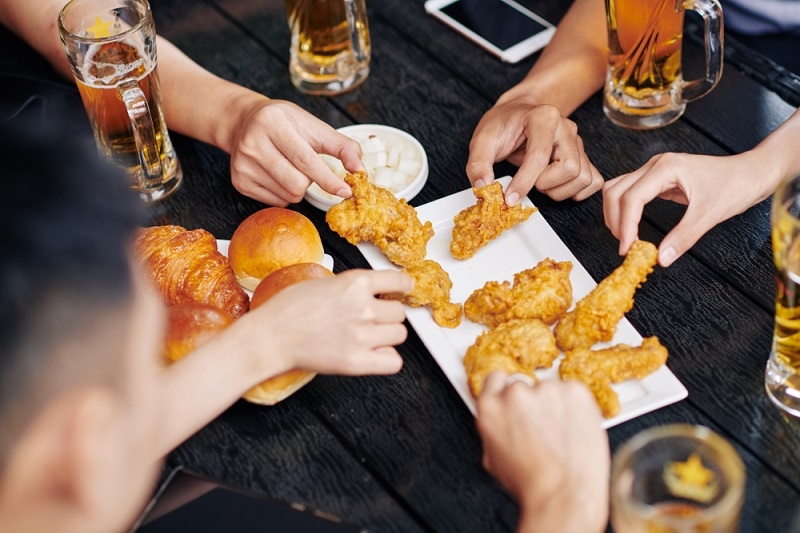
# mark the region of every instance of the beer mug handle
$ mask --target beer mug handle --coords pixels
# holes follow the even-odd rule
[[[118,85],[118,90],[127,110],[131,123],[142,171],[140,175],[139,189],[145,191],[159,187],[163,180],[163,173],[153,119],[145,96],[135,79]]]
[[[706,60],[705,78],[682,83],[681,100],[684,103],[695,100],[705,95],[715,87],[721,77],[723,65],[723,27],[722,10],[718,0],[685,0],[682,5],[683,9],[695,11],[702,16],[704,23],[704,45]]]
[[[367,19],[366,9],[364,0],[344,0],[345,9],[349,36],[351,43],[353,55],[358,62],[361,62],[369,60],[366,44],[362,39],[363,32],[359,31],[358,26],[359,22],[365,26]]]

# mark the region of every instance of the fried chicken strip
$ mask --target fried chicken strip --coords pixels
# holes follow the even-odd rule
[[[617,415],[621,408],[617,394],[611,387],[611,383],[618,383],[631,379],[642,379],[664,365],[668,356],[667,350],[655,336],[644,339],[640,347],[634,347],[624,344],[601,350],[579,349],[567,352],[559,367],[560,378],[564,380],[577,380],[585,383],[593,394],[604,416],[610,418]]]
[[[572,303],[572,287],[569,277],[573,265],[570,261],[559,262],[546,258],[534,267],[515,274],[513,283],[490,281],[481,288],[476,290],[469,296],[464,305],[465,316],[472,321],[494,327],[499,324],[515,318],[538,318],[548,325],[552,325],[565,313]]]
[[[597,343],[611,340],[621,319],[632,307],[634,302],[633,297],[636,290],[652,271],[657,259],[657,249],[653,244],[645,241],[635,241],[621,266],[598,284],[587,296],[577,303],[575,308],[562,317],[555,328],[555,334],[558,345],[564,352],[581,348],[588,348]]]
[[[369,241],[377,245],[391,262],[402,267],[410,267],[420,263],[425,259],[427,242],[434,234],[432,225],[429,221],[424,224],[420,222],[416,210],[403,199],[397,199],[392,192],[369,182],[365,171],[345,175],[345,181],[352,187],[353,197],[331,207],[326,216],[326,220],[330,228],[354,245],[361,241]]]
[[[433,319],[440,327],[455,328],[460,324],[462,315],[462,305],[450,302],[450,293],[453,284],[447,272],[443,270],[440,264],[432,260],[426,260],[418,265],[402,270],[414,279],[414,287],[408,294],[394,293],[382,295],[382,298],[398,300],[413,307],[429,306],[432,310]]]
[[[491,372],[499,370],[509,373],[521,373],[529,376],[536,381],[535,369],[550,367],[560,352],[556,346],[554,337],[548,326],[538,319],[513,319],[479,335],[474,344],[468,348],[463,360],[468,378],[468,385],[474,397],[479,396],[486,378]]]
[[[520,203],[511,208],[506,204],[501,183],[496,181],[488,185],[472,189],[477,199],[476,204],[461,211],[454,218],[454,224],[450,249],[452,256],[458,259],[466,259],[472,257],[478,249],[497,237],[504,231],[528,219],[538,209],[533,207],[523,207]]]

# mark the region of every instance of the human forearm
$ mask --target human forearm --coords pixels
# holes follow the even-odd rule
[[[590,502],[586,505],[576,499],[575,495],[562,490],[560,494],[553,495],[545,501],[540,501],[529,503],[523,503],[517,530],[520,533],[537,533],[553,531],[558,531],[562,533],[592,533],[604,531],[607,524],[607,506],[601,495],[597,495],[596,501]]]
[[[761,198],[754,198],[754,203],[770,195],[784,178],[800,175],[800,160],[795,155],[800,147],[800,111],[796,111],[793,115],[752,150],[741,155],[753,159],[759,175],[752,177],[763,184],[764,192]]]
[[[0,23],[10,29],[46,58],[60,74],[68,78],[73,77],[59,38],[58,25],[58,15],[66,0],[40,0],[34,1],[0,0]]]
[[[166,39],[159,37],[158,44],[159,65],[158,70],[164,104],[165,116],[169,129],[214,145],[230,153],[233,148],[236,125],[242,122],[241,114],[267,100],[265,96],[216,76],[193,61]]]
[[[159,451],[165,455],[237,401],[248,390],[260,382],[290,369],[289,362],[263,340],[269,336],[256,336],[252,334],[253,324],[248,322],[252,317],[245,316],[238,320],[222,333],[212,338],[188,356],[164,369],[160,377],[160,383],[163,406],[163,429],[160,433]]]
[[[520,99],[537,104],[548,104],[556,106],[563,116],[568,116],[581,104],[602,86],[605,76],[607,57],[607,43],[604,5],[602,0],[576,0],[559,25],[553,39],[524,80],[501,96],[498,103],[514,99]]]

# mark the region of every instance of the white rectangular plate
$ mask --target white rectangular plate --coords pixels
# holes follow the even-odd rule
[[[570,260],[574,265],[570,277],[573,288],[573,299],[576,303],[595,287],[596,283],[547,223],[538,210],[525,222],[510,229],[478,251],[472,258],[463,261],[452,258],[449,248],[452,237],[453,216],[476,201],[471,188],[416,208],[420,221],[432,221],[435,234],[427,244],[427,258],[437,261],[450,276],[453,283],[451,301],[463,303],[472,292],[491,280],[499,281],[512,280],[515,273],[531,268],[547,257],[559,261]],[[434,322],[428,308],[407,308],[407,318],[471,412],[475,414],[475,402],[469,390],[462,358],[468,348],[486,327],[464,318],[460,326],[454,329],[442,328]],[[620,397],[621,411],[616,417],[604,421],[603,427],[607,428],[680,400],[688,395],[686,388],[666,366],[662,366],[659,370],[641,380],[632,380],[612,386]],[[374,244],[362,242],[357,246],[373,269],[397,269]],[[623,318],[610,345],[622,343],[637,346],[641,344],[642,338],[627,319]],[[558,379],[557,360],[553,368],[537,371],[537,375],[541,380]],[[510,176],[498,179],[505,187],[510,180]],[[533,205],[528,198],[523,198],[523,205]]]

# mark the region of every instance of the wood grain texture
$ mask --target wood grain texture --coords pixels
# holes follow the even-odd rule
[[[321,376],[284,403],[269,409],[239,402],[172,453],[169,461],[283,501],[298,501],[378,531],[513,531],[518,517],[517,504],[482,470],[479,438],[472,417],[413,329],[400,349],[406,365],[396,376],[359,378]],[[749,477],[741,531],[790,531],[800,502],[800,423],[772,407],[763,391],[764,364],[771,344],[773,285],[768,216],[769,202],[764,202],[712,230],[691,252],[668,269],[657,269],[638,294],[629,318],[642,335],[657,334],[670,351],[669,367],[689,389],[689,399],[617,426],[608,432],[612,450],[641,430],[664,423],[687,422],[707,425],[731,441],[743,457]],[[422,0],[384,0],[368,3],[374,53],[370,78],[355,91],[335,98],[309,97],[293,89],[287,73],[289,37],[282,0],[152,0],[157,28],[200,64],[219,75],[273,97],[292,101],[336,127],[356,122],[389,124],[413,133],[427,149],[430,166],[429,182],[412,204],[420,205],[466,188],[467,147],[475,124],[497,96],[524,76],[535,57],[516,65],[505,65],[424,13]],[[651,133],[620,130],[603,118],[599,93],[573,113],[590,157],[606,179],[634,169],[659,152],[670,151],[723,155],[751,147],[789,115],[791,106],[735,68],[726,68],[722,83],[710,96],[691,104],[685,117],[673,125]],[[152,208],[152,222],[206,228],[220,238],[228,238],[243,219],[264,206],[239,194],[230,183],[229,156],[214,147],[172,134],[187,182],[173,198]],[[554,202],[534,191],[531,196],[550,225],[597,281],[619,265],[617,243],[604,224],[600,194],[582,202]],[[58,80],[35,53],[5,30],[0,30],[0,70]],[[368,266],[358,250],[327,228],[323,213],[304,202],[292,207],[310,218],[320,231],[326,251],[335,258],[335,271]],[[682,216],[683,207],[659,200],[646,208],[640,236],[657,243]],[[527,0],[521,2],[555,23],[564,14],[569,1]],[[499,163],[497,176],[516,171],[511,165]]]

